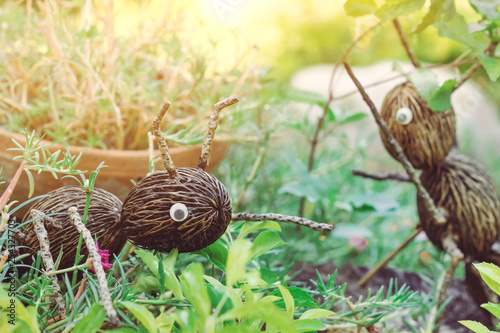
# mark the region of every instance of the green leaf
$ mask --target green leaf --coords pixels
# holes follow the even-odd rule
[[[299,319],[294,321],[295,327],[298,332],[323,331],[327,329],[327,326],[323,323],[319,321],[311,319]]]
[[[422,8],[426,0],[387,0],[381,8],[376,11],[375,15],[384,21],[388,20],[392,20],[400,16],[405,16],[414,12]]]
[[[164,294],[165,280],[165,270],[163,265],[163,261],[159,258],[158,259],[158,277],[160,288],[160,294],[162,295]]]
[[[368,210],[375,211],[379,213],[385,213],[397,210],[399,207],[399,203],[390,199],[383,195],[375,194],[355,194],[347,197],[347,198],[353,207],[358,210],[364,211]]]
[[[324,317],[331,316],[335,315],[335,312],[329,310],[321,309],[312,309],[308,310],[301,315],[299,319],[313,319],[320,318]]]
[[[345,124],[349,123],[354,122],[367,117],[368,116],[366,113],[362,112],[358,112],[347,116],[339,121],[339,124]]]
[[[495,20],[500,18],[500,14],[498,10],[498,8],[500,5],[500,0],[469,0],[469,2],[476,12],[480,13],[484,17],[491,21]]]
[[[157,257],[150,252],[142,250],[135,250],[134,252],[137,254],[146,265],[157,278],[158,276],[158,261]]]
[[[281,293],[282,298],[286,312],[289,318],[293,319],[293,316],[295,307],[295,303],[293,298],[291,294],[286,287],[282,286],[283,285],[278,285],[279,292]]]
[[[175,316],[172,314],[167,314],[163,312],[157,317],[156,322],[158,329],[159,333],[170,333],[172,329],[172,327],[175,321]]]
[[[280,227],[279,223],[272,221],[263,221],[265,222],[253,223],[244,223],[237,238],[240,239],[245,237],[252,232],[259,230],[266,229],[270,229],[278,231],[281,231],[281,227]]]
[[[273,231],[264,231],[257,236],[253,242],[251,246],[251,253],[250,257],[247,262],[252,261],[261,255],[275,248],[282,246],[286,244],[279,235],[279,234]]]
[[[306,291],[300,288],[293,286],[287,287],[288,293],[292,296],[294,301],[295,307],[316,308],[319,306],[314,302],[314,298]],[[281,308],[286,308],[286,303],[283,302],[286,300],[279,300],[274,303]],[[284,295],[280,290],[286,287],[282,287],[279,291],[275,290],[268,295],[274,296]],[[314,319],[313,317],[308,319]]]
[[[479,271],[482,278],[494,292],[500,295],[500,268],[491,263],[486,263],[473,264]]]
[[[323,109],[327,101],[327,98],[320,94],[313,92],[302,90],[291,90],[288,94],[287,98],[292,101],[321,106]]]
[[[374,13],[377,9],[377,5],[375,1],[373,0],[347,0],[344,4],[344,9],[347,15],[355,17],[361,16]]]
[[[275,330],[269,330],[270,327],[275,327],[281,332],[293,333],[297,332],[293,320],[288,317],[286,313],[282,311],[272,303],[262,300],[258,302],[246,303],[228,312],[219,318],[220,321],[224,320],[239,319],[241,323],[245,319],[255,319],[264,321],[268,330],[267,332],[275,332]]]
[[[208,246],[196,252],[206,258],[222,271],[226,273],[226,264],[228,256],[228,249],[221,244],[221,239],[220,239]]]
[[[318,183],[314,182],[309,182],[306,180],[302,180],[300,181],[287,183],[282,186],[278,191],[279,194],[287,193],[293,195],[297,197],[304,197],[311,203],[317,202],[323,198],[322,192],[323,192]]]
[[[486,309],[495,316],[495,317],[500,319],[500,304],[495,304],[490,302],[487,304],[483,304],[480,306]]]
[[[446,37],[469,46],[473,49],[482,52],[485,48],[488,42],[488,36],[483,32],[469,33],[469,26],[463,17],[463,16],[456,14],[453,18],[449,20],[439,21],[433,24],[438,30],[440,36]]]
[[[224,286],[222,286],[207,284],[207,291],[213,308],[217,308],[219,304],[224,296],[226,289]],[[223,314],[233,308],[233,304],[230,298],[227,298],[225,301],[220,313]]]
[[[149,333],[157,333],[157,327],[155,319],[153,315],[145,306],[129,301],[122,301],[118,304],[125,307],[142,323]]]
[[[456,83],[456,79],[449,79],[442,84],[432,95],[428,102],[429,107],[434,111],[445,111],[451,109],[451,95],[453,91],[454,87]]]
[[[252,243],[245,239],[237,239],[231,245],[229,249],[228,257],[226,267],[226,275],[227,273],[226,282],[226,286],[233,286],[237,282],[246,278],[245,269],[246,265],[250,258],[252,254]]]
[[[204,282],[203,273],[203,269],[201,263],[197,262],[189,265],[183,272],[180,277],[180,281],[185,298],[191,303],[198,314],[202,319],[202,321],[207,318],[210,313],[211,303],[208,295],[207,288]]]
[[[439,87],[439,83],[435,74],[431,71],[427,69],[419,69],[411,72],[408,76],[409,81],[411,82],[419,94],[424,100],[429,101],[432,95]]]
[[[0,307],[7,309],[12,303],[14,301],[16,313],[15,320],[19,319],[25,322],[30,329],[26,332],[40,332],[38,324],[37,315],[37,311],[35,307],[31,306],[25,307],[23,303],[16,297],[14,298],[10,297],[7,291],[0,286]],[[5,281],[7,282],[14,277],[6,277]]]
[[[137,279],[133,289],[135,291],[145,292],[156,291],[160,289],[160,284],[157,278],[153,276],[142,276]]]
[[[459,323],[460,323],[469,329],[475,332],[476,333],[491,333],[489,329],[487,327],[480,323],[475,321],[467,320],[459,321]]]
[[[479,59],[484,68],[488,75],[491,81],[497,81],[500,75],[500,59],[492,57],[483,54],[479,54]]]
[[[174,269],[178,253],[178,249],[172,249],[165,259],[160,263],[157,259],[158,267],[163,264],[164,282],[164,286],[171,290],[176,298],[180,299],[184,299],[181,286]],[[158,277],[160,278],[160,273],[158,273]]]
[[[80,321],[74,328],[72,332],[77,333],[93,333],[100,329],[105,319],[106,315],[104,308],[101,304],[94,303],[91,307],[87,315],[83,317]]]
[[[414,32],[418,33],[422,31],[427,27],[435,22],[439,20],[443,21],[447,20],[451,20],[454,16],[456,12],[455,6],[453,0],[431,0],[431,5],[429,10],[425,17],[422,20],[415,29]]]

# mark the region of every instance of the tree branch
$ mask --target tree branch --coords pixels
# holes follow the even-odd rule
[[[397,31],[401,41],[405,49],[408,56],[412,63],[415,68],[419,68],[420,64],[416,57],[411,50],[405,36],[401,26],[398,20],[394,18],[393,23]]]

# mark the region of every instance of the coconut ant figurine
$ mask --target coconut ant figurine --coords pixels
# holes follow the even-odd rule
[[[332,230],[334,226],[330,224],[321,224],[302,218],[277,214],[250,214],[244,213],[232,214],[231,200],[224,186],[218,179],[204,171],[207,165],[211,145],[217,126],[217,120],[222,109],[238,102],[238,98],[232,97],[217,103],[211,116],[202,151],[197,168],[176,168],[171,160],[165,140],[160,130],[160,124],[162,118],[170,106],[170,102],[165,103],[153,123],[154,133],[162,156],[162,160],[166,171],[155,172],[138,182],[125,199],[122,211],[120,224],[122,230],[130,241],[139,247],[166,252],[176,248],[181,252],[189,252],[201,249],[215,242],[226,230],[231,220],[263,221],[268,220],[297,223],[319,231],[327,231]]]
[[[431,110],[427,103],[418,93],[410,82],[404,82],[391,90],[385,97],[380,113],[392,134],[401,147],[404,153],[415,169],[432,169],[442,162],[456,143],[455,134],[455,115],[452,108],[443,112],[438,112]],[[383,143],[388,152],[397,160],[397,154],[385,135],[381,134]]]
[[[95,188],[91,197],[86,227],[97,240],[100,249],[109,250],[111,259],[120,252],[127,239],[139,247],[166,252],[176,248],[181,252],[192,252],[203,248],[215,242],[226,230],[231,220],[261,221],[266,220],[297,223],[319,231],[331,231],[334,225],[317,223],[304,218],[275,214],[232,214],[230,198],[223,184],[215,177],[205,172],[219,114],[222,109],[237,102],[238,98],[229,98],[216,104],[210,121],[197,168],[176,168],[171,160],[165,140],[160,130],[161,120],[171,104],[165,103],[153,123],[153,128],[166,171],[156,172],[139,181],[127,196],[123,205],[117,197],[103,189]],[[72,267],[75,261],[76,247],[80,234],[75,230],[67,213],[70,207],[75,207],[79,216],[83,215],[86,198],[86,191],[77,186],[67,186],[53,191],[32,206],[29,213],[24,217],[23,222],[31,220],[39,212],[46,215],[45,221],[52,258],[57,258],[62,246],[62,255],[58,268],[62,269]],[[24,229],[17,237],[20,252],[34,255],[40,248],[34,223],[27,223]],[[86,256],[89,252],[83,243],[80,254]]]
[[[412,235],[399,247],[360,280],[358,284],[363,285],[383,266],[423,229],[432,243],[451,255],[452,260],[442,284],[437,304],[438,309],[446,300],[446,292],[459,262],[465,259],[469,289],[478,291],[473,297],[477,300],[487,298],[486,293],[481,290],[478,285],[471,285],[479,280],[470,263],[475,260],[495,261],[500,255],[492,250],[492,246],[498,239],[500,231],[500,198],[494,182],[485,169],[471,158],[450,151],[456,143],[455,134],[455,120],[452,108],[444,112],[433,112],[410,84],[406,82],[393,89],[386,97],[380,114],[346,63],[346,69],[372,112],[379,126],[383,142],[389,153],[401,163],[407,172],[408,177],[393,174],[375,175],[353,170],[353,173],[378,180],[393,179],[413,182],[417,189],[417,202],[420,224]],[[423,169],[419,178],[414,168]],[[438,324],[443,312],[435,319]]]
[[[62,269],[68,268],[74,265],[77,246],[80,234],[69,222],[68,211],[69,207],[76,207],[80,217],[84,215],[87,195],[86,191],[79,186],[65,186],[48,193],[45,197],[34,204],[23,218],[23,223],[31,220],[41,214],[45,215],[44,225],[47,230],[51,256],[57,258],[62,247],[62,255],[58,267]],[[114,194],[99,188],[95,188],[92,192],[87,215],[86,227],[97,240],[101,248],[108,250],[111,257],[119,254],[126,241],[125,235],[118,228],[122,203]],[[35,228],[35,223],[27,223],[24,230],[16,234],[17,248],[20,254],[28,253],[34,256],[41,249]],[[80,254],[86,257],[89,253],[86,244],[82,244]]]

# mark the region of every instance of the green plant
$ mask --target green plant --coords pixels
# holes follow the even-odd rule
[[[202,137],[199,122],[207,116],[211,106],[223,96],[234,94],[243,94],[252,99],[256,99],[264,79],[251,63],[237,61],[233,64],[219,61],[215,56],[217,45],[215,41],[196,42],[186,21],[185,4],[179,1],[163,5],[160,14],[153,3],[87,1],[80,11],[71,1],[44,1],[20,3],[13,1],[3,2],[0,19],[3,23],[1,44],[3,52],[0,57],[0,125],[14,132],[36,129],[47,134],[46,138],[56,142],[88,147],[124,149],[145,149],[149,146],[145,138],[158,105],[167,98],[177,102],[172,111],[166,118],[170,126],[166,138],[178,144],[201,143]],[[234,116],[227,114],[223,116],[228,123],[233,123]],[[126,17],[122,13],[131,11],[135,14]],[[249,50],[242,50],[241,57]]]
[[[483,281],[498,295],[500,295],[500,268],[494,264],[486,263],[481,263],[477,264],[474,264],[474,266],[479,272]],[[479,322],[467,320],[464,320],[459,322],[474,332],[478,333],[482,333],[499,332],[497,331],[491,331],[485,326]],[[491,302],[486,303],[488,304],[483,304],[480,306],[489,311],[492,315],[498,319],[500,319],[500,304],[496,304]],[[500,328],[500,324],[495,327]],[[480,285],[476,287],[481,288]]]

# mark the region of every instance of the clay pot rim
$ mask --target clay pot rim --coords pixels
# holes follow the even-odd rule
[[[55,151],[60,150],[64,152],[67,148],[72,154],[77,156],[80,152],[87,153],[91,153],[95,156],[100,158],[102,156],[103,161],[111,157],[120,159],[121,158],[128,160],[132,157],[147,158],[149,159],[149,150],[129,150],[107,149],[70,145],[66,145],[45,139],[40,141],[39,145],[47,145],[50,151]],[[0,137],[8,137],[15,140],[23,146],[26,144],[26,140],[25,135],[7,130],[3,127],[0,127]],[[202,144],[192,144],[194,145],[178,146],[171,148],[169,146],[169,151],[174,154],[174,153],[178,152],[202,147]],[[11,139],[12,147],[2,147],[8,154],[13,155],[17,154],[17,151],[7,151],[7,149],[16,147],[15,146]],[[153,154],[155,156],[160,154],[159,149],[154,149]]]

